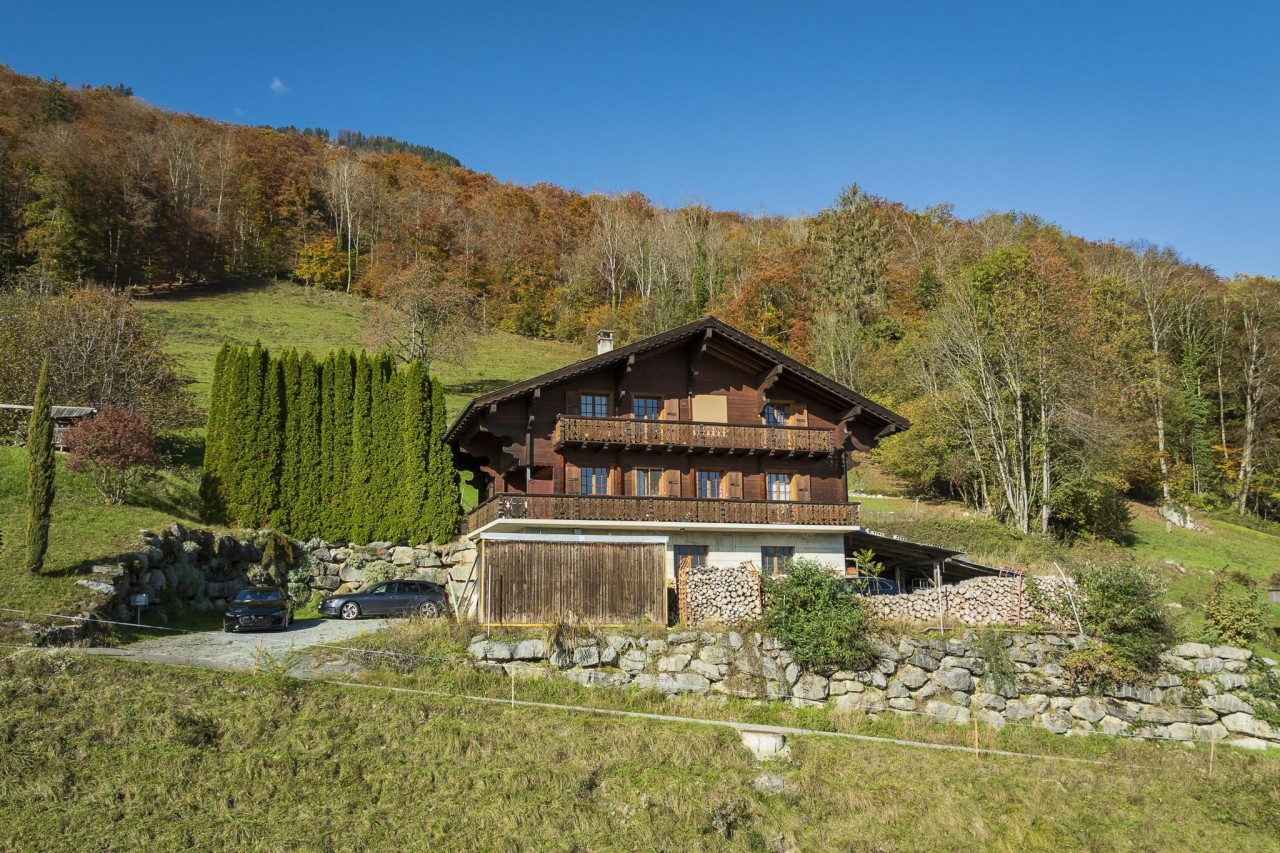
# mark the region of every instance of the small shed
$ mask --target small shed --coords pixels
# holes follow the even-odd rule
[[[66,449],[65,435],[77,422],[96,413],[96,408],[81,406],[65,406],[53,405],[52,410],[52,417],[54,422],[53,441],[55,448],[62,450]],[[0,404],[0,414],[8,415],[10,419],[20,418],[34,410],[34,406],[18,404]]]

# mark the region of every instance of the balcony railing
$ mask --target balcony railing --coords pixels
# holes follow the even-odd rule
[[[561,416],[556,424],[556,445],[644,447],[669,447],[696,450],[763,453],[772,455],[827,454],[835,450],[831,430],[817,427],[791,427],[700,422]]]
[[[851,526],[857,523],[858,504],[689,498],[592,495],[535,495],[503,493],[494,496],[475,509],[468,518],[467,530],[472,531],[499,519],[701,523],[721,524],[775,524]]]

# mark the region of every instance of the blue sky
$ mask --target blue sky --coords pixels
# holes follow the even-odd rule
[[[23,3],[0,30],[0,61],[19,71],[78,83],[126,83],[142,98],[171,109],[253,124],[346,127],[432,145],[506,181],[555,183],[584,190],[640,190],[663,204],[697,200],[717,208],[784,213],[816,212],[849,183],[915,207],[950,201],[961,215],[1012,209],[1032,212],[1090,239],[1150,240],[1218,270],[1280,276],[1280,54],[1280,4],[1271,3],[811,3],[396,3]]]

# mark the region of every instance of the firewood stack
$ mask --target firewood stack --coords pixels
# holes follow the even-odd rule
[[[762,615],[760,579],[759,572],[750,561],[735,566],[707,567],[694,567],[683,563],[679,568],[678,591],[681,616],[686,625],[731,625],[757,619]]]

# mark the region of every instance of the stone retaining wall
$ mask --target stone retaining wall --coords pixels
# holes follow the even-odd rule
[[[190,529],[176,522],[160,532],[142,531],[138,550],[94,567],[93,576],[76,582],[99,596],[104,609],[121,618],[133,615],[128,603],[130,594],[146,592],[154,605],[205,610],[221,607],[242,588],[261,583],[286,584],[293,598],[301,603],[317,591],[325,593],[347,592],[371,580],[412,577],[443,583],[450,579],[465,580],[476,557],[475,544],[465,540],[409,547],[379,541],[365,545],[291,540],[270,531],[250,531],[241,538],[206,529]]]
[[[868,599],[870,611],[883,618],[896,621],[937,625],[940,600],[944,620],[966,625],[1023,624],[1030,622],[1053,626],[1060,620],[1041,606],[1040,602],[1062,596],[1065,582],[1056,577],[1012,577],[980,577],[935,589],[919,590],[909,594],[873,596]]]
[[[1011,684],[995,684],[972,634],[947,640],[904,637],[877,643],[876,663],[864,670],[815,672],[802,670],[777,640],[757,633],[670,631],[662,640],[618,632],[582,638],[549,649],[543,639],[493,639],[477,634],[469,647],[478,667],[520,677],[564,677],[588,686],[631,687],[670,694],[701,693],[788,701],[799,707],[829,704],[838,709],[866,713],[919,713],[964,724],[976,718],[994,728],[1017,722],[1062,734],[1094,732],[1186,741],[1211,740],[1251,748],[1280,748],[1280,730],[1256,716],[1248,686],[1268,670],[1277,673],[1275,660],[1254,660],[1250,650],[1187,643],[1165,654],[1165,668],[1147,685],[1121,686],[1096,694],[1066,678],[1061,662],[1081,640],[1049,634],[1013,634],[1003,641],[1017,675]]]

